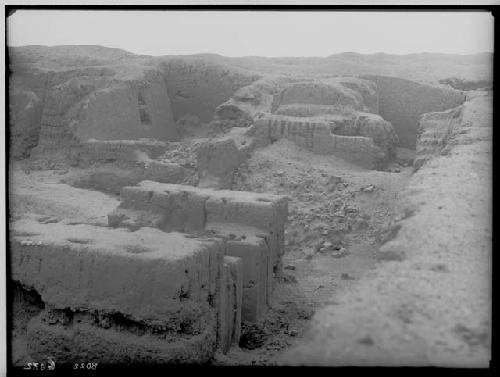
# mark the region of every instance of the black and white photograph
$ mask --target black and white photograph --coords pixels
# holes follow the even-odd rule
[[[5,5],[5,28],[4,233],[5,360],[7,373],[96,372],[118,368],[167,370],[171,367],[276,367],[285,366],[490,368],[492,356],[493,72],[495,10],[490,6],[465,8],[250,6],[56,6]]]

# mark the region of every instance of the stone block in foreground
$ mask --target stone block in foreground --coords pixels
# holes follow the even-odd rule
[[[209,360],[215,349],[219,295],[219,279],[221,272],[224,243],[218,240],[188,238],[178,233],[166,233],[157,229],[145,228],[135,232],[85,225],[43,224],[23,219],[13,224],[11,242],[11,259],[12,279],[39,294],[45,306],[44,312],[28,324],[29,351],[38,356],[59,354],[61,358],[78,359],[84,353],[104,363],[123,362],[195,362]]]

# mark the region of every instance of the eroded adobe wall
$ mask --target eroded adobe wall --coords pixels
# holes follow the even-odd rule
[[[215,239],[207,240],[193,239],[177,233],[164,233],[157,229],[145,228],[132,233],[125,230],[87,225],[69,225],[58,223],[43,224],[29,220],[19,220],[12,227],[11,252],[12,279],[25,288],[36,291],[43,302],[43,310],[39,313],[33,313],[26,326],[27,345],[30,356],[40,360],[52,357],[59,363],[73,362],[83,355],[102,364],[153,363],[187,363],[206,362],[213,356],[216,347],[220,305],[222,300],[220,282],[223,264],[222,242]],[[224,280],[231,283],[231,275]]]
[[[96,91],[86,98],[80,106],[78,117],[78,123],[74,126],[77,136],[82,140],[93,139],[104,140],[154,138],[161,140],[176,140],[178,135],[166,86],[160,73],[155,73],[149,77],[147,81],[139,81],[127,83],[114,88],[105,88]]]
[[[285,138],[304,148],[319,154],[332,154],[348,160],[353,161],[371,169],[380,167],[394,157],[394,150],[397,140],[391,125],[376,114],[360,113],[348,117],[312,118],[304,117],[293,117],[277,115],[268,115],[257,118],[255,124],[255,145],[264,146],[277,140]]]
[[[162,140],[176,140],[178,134],[163,73],[152,66],[118,66],[78,67],[70,69],[49,70],[35,67],[36,61],[19,65],[11,64],[12,72],[10,86],[10,121],[12,157],[24,157],[30,154],[33,147],[40,145],[34,152],[65,150],[89,139],[107,140],[122,139],[156,138]]]
[[[141,79],[122,81],[115,80],[113,71],[89,69],[54,74],[49,80],[49,89],[45,100],[41,122],[40,141],[40,150],[66,148],[70,145],[75,146],[89,139],[110,140],[119,139],[157,138],[161,140],[169,140],[177,138],[177,132],[170,107],[168,95],[159,72],[149,72]]]
[[[283,88],[291,79],[287,77],[265,77],[241,88],[234,93],[231,98],[217,107],[215,113],[215,117],[218,121],[232,124],[239,127],[251,125],[255,116],[259,113],[273,113],[279,104],[279,93]]]
[[[203,122],[208,122],[212,120],[216,107],[228,100],[237,90],[251,83],[261,77],[257,74],[221,65],[214,64],[197,58],[158,58],[163,68],[164,76],[172,106],[174,119],[177,120],[186,115],[195,115]]]
[[[385,76],[366,75],[361,77],[372,81],[376,83],[378,89],[379,101],[379,114],[386,120],[392,124],[399,138],[399,145],[402,147],[415,149],[417,137],[418,127],[417,123],[420,116],[425,113],[443,111],[458,106],[464,101],[465,97],[461,92],[451,89],[439,88],[404,79]]]
[[[189,186],[143,181],[138,186],[124,187],[121,192],[121,205],[109,215],[109,225],[113,227],[123,227],[135,230],[144,227],[152,227],[168,232],[174,231],[218,237],[224,241],[223,255],[242,258],[243,279],[242,320],[251,323],[262,323],[268,306],[274,283],[274,276],[281,272],[281,260],[284,250],[284,226],[288,213],[287,199],[282,196],[236,191],[204,189]]]

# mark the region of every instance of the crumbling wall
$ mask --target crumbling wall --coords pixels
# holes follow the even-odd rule
[[[163,140],[172,140],[178,138],[176,125],[173,119],[170,101],[162,72],[150,67],[109,66],[103,67],[81,67],[51,71],[34,69],[31,65],[12,65],[13,74],[11,80],[11,116],[12,144],[18,151],[16,155],[26,155],[35,144],[39,146],[34,150],[39,155],[45,152],[67,150],[78,145],[83,141],[94,138],[103,140],[120,139],[157,138]],[[24,111],[29,101],[33,102],[33,110]]]
[[[49,91],[44,105],[40,137],[40,150],[63,148],[90,139],[112,140],[119,139],[156,138],[163,140],[169,140],[177,137],[175,124],[173,120],[169,105],[169,99],[165,87],[160,83],[154,82],[161,77],[157,74],[150,77],[145,82],[133,81],[116,84],[108,78],[100,76],[75,76],[60,84],[56,85]]]
[[[109,215],[109,225],[113,227],[125,227],[134,230],[144,227],[158,228],[166,232],[176,231],[197,234],[211,234],[224,239],[224,255],[242,258],[243,268],[243,286],[242,321],[257,323],[262,322],[270,298],[275,274],[279,274],[281,269],[281,257],[284,251],[284,226],[287,216],[287,201],[285,197],[272,195],[235,191],[203,189],[189,186],[164,184],[149,181],[145,181],[134,187],[124,187],[121,192],[121,205]]]
[[[241,88],[233,94],[231,98],[217,107],[215,113],[215,121],[234,123],[234,126],[245,127],[253,123],[254,117],[260,113],[269,113],[274,111],[279,103],[279,99],[278,95],[283,86],[291,80],[286,77],[266,77],[252,83],[249,85]]]
[[[357,112],[354,118],[350,118],[346,121],[336,123],[334,131],[337,134],[347,136],[361,136],[373,139],[373,143],[383,151],[385,155],[383,158],[387,161],[394,159],[396,146],[398,145],[399,139],[391,123],[383,119],[380,115],[369,113]]]
[[[216,348],[220,299],[220,281],[223,263],[222,241],[189,238],[177,233],[164,233],[157,229],[145,228],[132,233],[122,229],[114,229],[85,225],[43,224],[21,219],[13,225],[13,236],[11,240],[11,257],[12,279],[23,286],[37,291],[45,305],[43,311],[31,319],[27,326],[28,351],[32,357],[41,360],[50,356],[60,363],[73,362],[83,355],[101,364],[156,363],[162,364],[206,362],[212,357]]]
[[[378,168],[393,157],[396,140],[389,123],[377,116],[370,114],[370,116],[317,118],[306,118],[271,115],[260,117],[255,121],[255,131],[256,145],[263,146],[282,138],[287,138],[300,146],[320,154],[333,154],[348,160],[354,161],[368,168]],[[374,128],[370,122],[376,123]],[[374,140],[378,141],[377,145]]]
[[[337,135],[331,132],[331,126],[319,124],[314,128],[313,145],[313,152],[320,154],[333,154],[340,157],[357,163],[368,168],[376,168],[384,160],[385,156],[382,150],[375,145],[372,138],[361,136],[347,136]]]
[[[215,64],[199,58],[158,58],[162,63],[165,80],[172,106],[175,121],[188,114],[195,115],[203,122],[208,122],[212,120],[216,107],[226,101],[239,89],[250,84],[259,78],[257,74],[227,66]]]
[[[79,113],[77,117],[79,123],[74,125],[75,132],[79,139],[84,140],[93,138],[102,140],[125,139],[154,138],[162,140],[174,140],[178,138],[177,129],[174,121],[166,86],[159,73],[145,83],[132,82],[128,84],[114,88],[105,88],[95,91],[80,104]]]
[[[464,101],[465,97],[463,93],[455,90],[435,87],[396,77],[366,75],[361,77],[375,82],[377,86],[379,99],[379,113],[383,118],[391,123],[399,138],[399,145],[406,148],[415,149],[418,129],[417,123],[420,116],[425,113],[443,111],[458,106]]]
[[[492,227],[492,157],[493,103],[491,93],[469,97],[460,109],[421,117],[423,126],[430,132],[421,141],[428,145],[429,138],[436,137],[437,145],[445,141],[413,175],[400,201],[398,216],[390,237],[376,253],[379,263],[374,270],[359,281],[354,288],[335,296],[335,304],[318,311],[312,321],[311,329],[302,342],[285,356],[284,363],[295,365],[317,365],[340,366],[344,365],[397,366],[488,367],[491,359]]]

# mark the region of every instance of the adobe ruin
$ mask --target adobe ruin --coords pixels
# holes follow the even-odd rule
[[[451,261],[437,251],[432,267],[422,262],[418,252],[430,254],[437,243],[448,249],[472,244],[470,240],[448,240],[457,225],[451,212],[442,211],[444,220],[436,214],[436,199],[446,208],[452,199],[459,210],[482,217],[487,213],[491,134],[491,92],[464,92],[448,87],[362,71],[350,74],[333,70],[319,74],[288,72],[281,75],[202,57],[148,57],[96,46],[11,48],[10,109],[10,268],[14,294],[14,358],[21,364],[28,355],[40,359],[54,357],[61,362],[71,362],[80,353],[102,363],[160,364],[228,362],[225,358],[266,327],[275,312],[275,296],[281,297],[295,267],[287,258],[288,249],[333,253],[332,264],[350,253],[343,234],[354,232],[360,244],[373,237],[371,260],[386,261],[351,290],[343,292],[334,304],[325,304],[314,318],[308,338],[280,356],[283,364],[321,364],[389,361],[399,357],[413,364],[456,365],[469,362],[481,365],[487,360],[489,317],[486,309],[453,321],[458,338],[443,345],[415,337],[392,341],[383,335],[384,317],[399,313],[389,334],[405,333],[419,309],[404,309],[411,304],[398,298],[396,286],[372,287],[392,278],[410,286],[411,296],[428,295],[428,287],[419,287],[420,272],[410,281],[415,265],[426,271],[448,263],[461,271],[463,262]],[[263,155],[273,147],[292,170],[302,163],[286,155],[290,151],[318,164],[318,178],[294,182],[282,169],[274,170],[274,160]],[[398,183],[397,202],[412,201],[375,221],[376,216],[358,214],[366,201],[374,200],[382,208],[392,192],[378,194],[371,177],[383,186],[383,181]],[[479,221],[461,230],[478,241],[482,259],[467,276],[471,282],[487,260],[490,245],[478,236],[487,236],[489,224]],[[450,304],[457,312],[470,303],[488,309],[487,297],[480,293],[489,283],[479,278],[469,293]],[[468,183],[466,192],[451,192],[446,200],[447,186],[464,184],[465,176],[476,174],[479,182]],[[352,181],[332,173],[332,160],[358,174]],[[429,331],[439,315],[429,314],[429,327],[415,319],[418,330]],[[410,233],[410,227],[421,239],[428,237],[430,225],[441,230],[421,244]],[[466,166],[447,173],[455,163],[448,155],[457,155]],[[319,195],[321,216],[309,215]],[[482,202],[470,198],[480,181]],[[312,231],[314,222],[330,223]],[[409,278],[399,276],[401,262]],[[404,179],[390,178],[403,169]],[[377,307],[378,294],[388,298]],[[356,280],[343,272],[341,281]],[[425,284],[434,285],[436,277],[429,277]],[[314,237],[322,237],[321,244],[313,245]],[[440,321],[437,327],[450,336]],[[429,303],[439,300],[429,293]],[[375,342],[382,350],[369,348]]]

